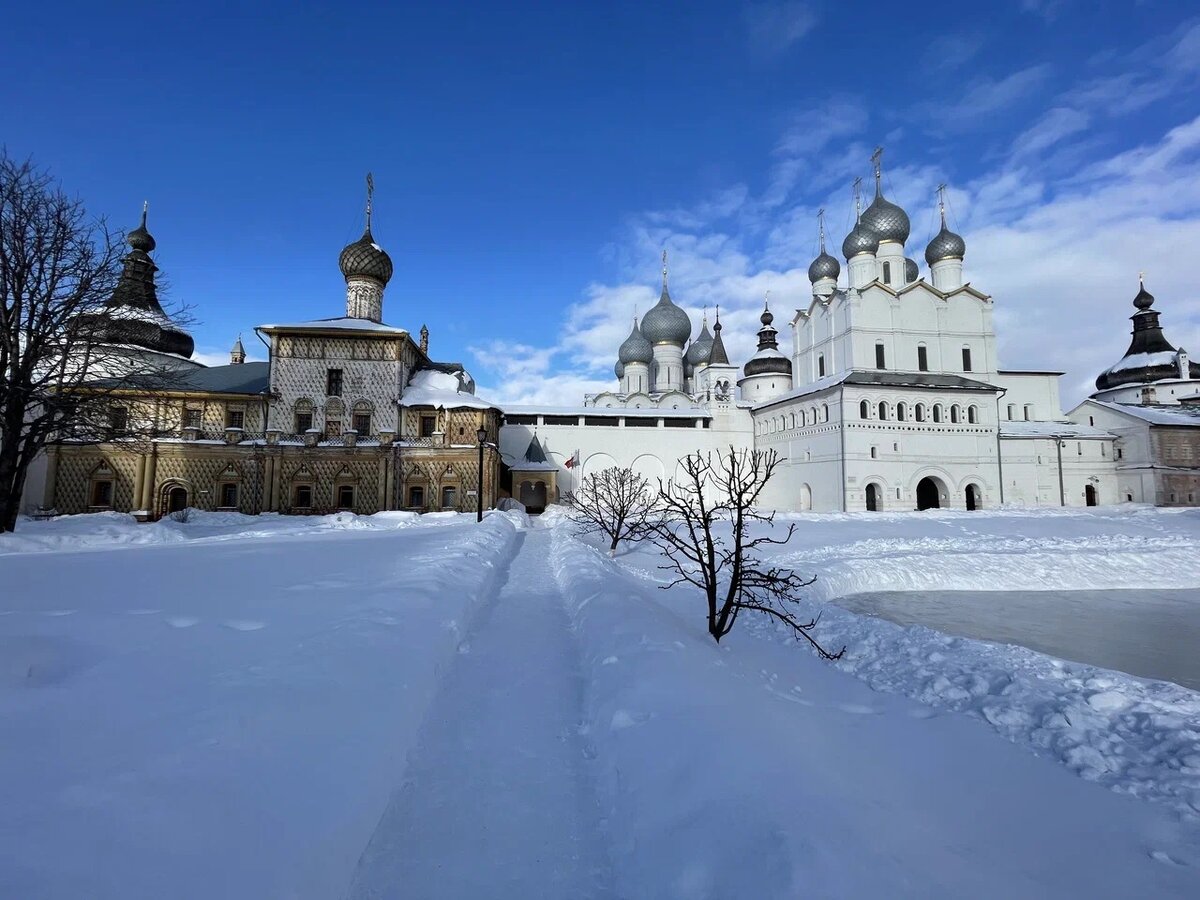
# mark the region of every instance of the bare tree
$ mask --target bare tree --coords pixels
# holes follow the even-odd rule
[[[69,198],[49,174],[29,161],[17,162],[0,148],[0,532],[14,530],[29,465],[47,443],[67,434],[78,440],[109,440],[136,435],[145,421],[126,405],[114,406],[114,397],[134,391],[144,397],[163,377],[121,347],[121,337],[150,326],[107,303],[120,282],[122,250],[119,237],[102,221],[89,218],[80,200]]]
[[[598,529],[610,539],[610,556],[614,555],[621,540],[636,540],[646,535],[656,513],[656,495],[646,479],[628,468],[609,467],[585,476],[578,490],[567,495],[564,500],[583,533]]]
[[[804,579],[791,570],[766,564],[755,551],[759,546],[785,544],[796,530],[793,523],[782,537],[773,537],[766,531],[774,523],[774,513],[761,512],[754,506],[780,460],[774,450],[739,450],[731,447],[714,460],[711,454],[692,454],[681,460],[681,479],[660,483],[659,502],[664,516],[654,525],[653,538],[670,562],[663,567],[677,576],[668,587],[685,582],[703,590],[707,603],[708,630],[717,642],[732,630],[740,611],[760,613],[788,625],[798,639],[803,638],[825,659],[840,659],[846,647],[832,654],[811,635],[819,619],[798,616],[798,592],[816,579]],[[724,523],[729,522],[729,537],[724,537]]]

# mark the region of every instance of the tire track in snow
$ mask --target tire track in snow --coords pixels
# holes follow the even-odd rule
[[[410,897],[611,897],[612,876],[587,759],[591,754],[580,733],[583,711],[582,669],[562,597],[548,563],[550,534],[537,528],[521,536],[498,590],[473,620],[428,712],[402,785],[393,796],[359,862],[348,893],[349,898]]]

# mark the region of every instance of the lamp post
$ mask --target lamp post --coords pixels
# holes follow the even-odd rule
[[[477,431],[478,447],[478,473],[477,496],[477,523],[482,522],[483,516],[483,467],[485,442],[487,437],[487,432],[484,427],[480,427]]]

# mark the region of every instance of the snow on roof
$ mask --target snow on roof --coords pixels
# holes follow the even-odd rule
[[[505,405],[504,410],[505,414],[520,415],[578,416],[671,417],[670,416],[711,418],[711,413],[708,409],[697,406],[674,408],[650,407],[591,406],[571,407],[520,405]]]
[[[406,406],[429,406],[443,408],[500,409],[497,405],[487,401],[463,389],[463,383],[458,375],[434,369],[421,369],[413,374],[401,397],[402,404]]]
[[[1168,405],[1139,405],[1092,399],[1090,402],[1113,411],[1125,414],[1153,425],[1166,425],[1188,427],[1200,427],[1200,407]]]
[[[279,330],[344,330],[396,335],[400,335],[409,333],[404,329],[398,328],[368,319],[349,317],[338,317],[329,319],[315,320],[296,323],[270,324],[258,326],[260,330],[268,331]]]
[[[1112,372],[1118,372],[1136,369],[1165,366],[1173,366],[1177,364],[1177,355],[1175,351],[1160,351],[1135,353],[1126,356],[1105,371]]]
[[[1102,428],[1066,421],[1002,421],[1000,432],[1002,438],[1042,438],[1060,436],[1084,439],[1112,439],[1116,436]]]

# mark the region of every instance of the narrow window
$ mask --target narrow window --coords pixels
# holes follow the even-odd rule
[[[880,402],[878,406],[878,416],[880,420],[887,420],[888,416],[888,411],[886,403]]]
[[[1082,455],[1082,444],[1081,442],[1077,442],[1077,455]]]
[[[201,409],[191,408],[184,409],[183,428],[199,429],[201,426],[202,416]]]
[[[431,415],[421,416],[420,425],[420,437],[430,437],[434,434],[436,426],[436,417]]]
[[[1033,416],[1033,409],[1032,405],[1024,405],[1024,420],[1028,421],[1032,420]]]
[[[907,418],[907,407],[905,403],[902,402],[897,405],[896,414],[897,421],[905,421]]]
[[[370,434],[371,426],[371,414],[357,413],[353,417],[353,430],[361,437],[366,437]]]
[[[1120,448],[1115,448],[1115,459],[1123,459],[1123,450]]]
[[[340,485],[337,490],[337,507],[340,509],[352,509],[354,505],[354,487],[351,485]]]
[[[875,346],[875,353],[876,369],[882,369],[886,368],[885,348],[883,342],[877,342]]]
[[[444,486],[442,489],[442,501],[441,503],[442,509],[452,509],[456,506],[457,498],[457,489],[453,486]]]
[[[307,509],[312,507],[312,489],[311,485],[304,484],[302,485],[296,485],[294,491],[294,507],[300,509]]]
[[[918,363],[918,367],[919,371],[928,371],[928,355],[926,345],[922,344],[917,347]]]
[[[822,404],[822,422],[828,422],[829,419],[828,406],[827,404]]]
[[[972,372],[971,350],[967,346],[962,349],[962,363],[964,372]]]
[[[238,505],[238,484],[228,482],[220,484],[220,508],[236,508]]]
[[[1011,421],[1015,419],[1016,412],[1015,411],[1016,409],[1015,404],[1009,404],[1007,407],[1007,418]]]
[[[955,405],[951,407],[950,415],[950,419],[951,423],[955,424],[959,423],[960,417],[960,411],[959,406]]]
[[[915,408],[915,420],[918,422],[925,422],[925,409],[924,404],[918,403]]]
[[[92,490],[91,505],[98,507],[111,507],[113,495],[113,482],[110,480],[100,480],[93,483]]]
[[[883,270],[883,281],[887,284],[891,284],[891,265],[890,261],[885,261],[882,266]]]
[[[819,377],[825,377],[825,362],[823,354],[818,356],[818,373]]]
[[[1102,443],[1100,444],[1101,456],[1103,457],[1107,457],[1107,453],[1106,446]]]
[[[226,414],[226,428],[242,429],[244,425],[244,411],[229,409]]]
[[[973,424],[977,424],[978,416],[977,408],[973,405],[968,408],[968,423]]]
[[[870,407],[868,401],[864,399],[860,403],[860,419],[869,419],[870,415]]]
[[[115,432],[122,432],[126,431],[128,424],[128,412],[124,407],[114,406],[109,411],[109,426]]]
[[[313,428],[313,416],[312,412],[297,412],[295,416],[295,433],[302,434]]]
[[[939,403],[933,406],[933,422],[938,423],[942,422],[942,407]]]
[[[872,446],[870,449],[870,455],[872,459],[876,459],[878,455],[876,446]]]
[[[1089,424],[1094,427],[1094,416],[1089,416]]]
[[[327,370],[327,387],[326,394],[329,396],[341,396],[343,384],[343,370],[331,368]]]
[[[409,506],[413,508],[423,508],[424,504],[424,489],[420,486],[415,486],[410,488],[409,495]]]

